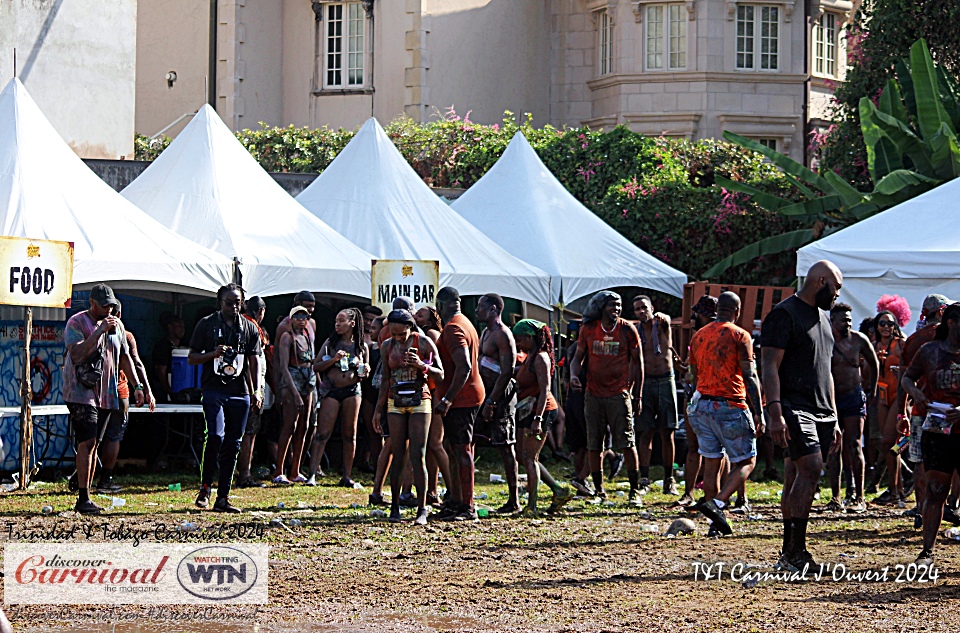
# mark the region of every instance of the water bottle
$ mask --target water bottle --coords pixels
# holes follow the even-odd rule
[[[53,512],[53,507],[49,505],[44,505],[41,511],[43,515],[51,515]]]
[[[951,527],[945,531],[944,536],[950,539],[960,541],[960,528],[956,527]]]
[[[198,527],[196,523],[183,521],[178,527],[178,531],[183,532],[191,532],[196,531]]]

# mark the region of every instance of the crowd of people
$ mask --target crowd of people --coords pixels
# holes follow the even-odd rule
[[[477,520],[474,496],[476,443],[494,446],[502,461],[508,500],[495,512],[530,517],[558,511],[576,495],[607,499],[604,484],[625,467],[629,506],[641,506],[650,489],[654,439],[660,439],[663,494],[679,496],[673,506],[704,514],[717,536],[734,532],[726,512],[750,512],[745,486],[762,456],[765,478],[779,477],[773,458],[775,445],[783,449],[783,542],[776,567],[794,572],[816,564],[807,547],[807,526],[824,467],[833,496],[824,511],[862,514],[886,471],[887,490],[870,502],[904,507],[915,490],[917,506],[907,512],[924,535],[918,563],[932,564],[935,540],[943,517],[956,523],[960,438],[950,432],[960,417],[960,307],[935,293],[926,298],[916,333],[903,335],[910,311],[899,297],[882,297],[876,316],[854,331],[850,306],[837,302],[843,279],[837,267],[825,260],[811,267],[799,291],[773,307],[755,333],[741,328],[741,299],[733,292],[701,297],[688,316],[696,333],[682,356],[674,347],[670,316],[656,311],[649,296],[633,298],[634,323],[624,318],[622,297],[606,290],[591,297],[571,344],[555,351],[558,339],[545,323],[523,318],[510,327],[503,321],[504,299],[493,293],[480,297],[475,313],[482,335],[462,312],[459,292],[449,286],[438,291],[435,305],[415,309],[411,300],[400,297],[387,315],[374,306],[341,309],[328,339],[318,342],[314,295],[301,291],[271,340],[263,325],[266,303],[232,283],[217,292],[217,310],[200,320],[189,340],[189,364],[202,366],[201,391],[206,429],[197,506],[221,512],[242,512],[228,498],[235,474],[238,487],[266,485],[250,473],[255,441],[271,408],[279,432],[269,444],[273,486],[316,485],[327,445],[340,421],[341,487],[359,487],[352,479],[361,430],[374,479],[370,504],[390,506],[389,520],[401,522],[401,506],[416,508],[414,523]],[[92,515],[101,510],[89,497],[98,453],[102,464],[97,491],[116,491],[112,475],[130,404],[155,406],[156,397],[133,335],[122,326],[119,301],[103,283],[91,291],[89,309],[70,317],[65,332],[64,392],[77,442],[76,511]],[[170,354],[186,333],[181,319],[166,314],[161,322],[167,335],[154,349],[155,384],[160,395],[173,392],[167,376]],[[574,475],[568,485],[556,479],[540,458],[544,446],[573,463]],[[675,478],[676,434],[682,427],[687,442],[683,494]],[[546,509],[538,501],[541,482],[553,493]],[[521,495],[520,467],[526,472],[526,493]],[[437,486],[441,475],[447,491],[442,499]]]

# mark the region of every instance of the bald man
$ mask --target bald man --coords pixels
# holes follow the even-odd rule
[[[774,442],[787,450],[781,504],[784,528],[783,547],[776,568],[795,572],[808,568],[815,573],[820,569],[806,548],[806,532],[809,513],[822,468],[821,443],[830,444],[832,452],[840,448],[841,434],[837,418],[831,364],[834,339],[827,312],[834,307],[842,285],[842,273],[832,262],[820,261],[811,267],[799,292],[779,303],[765,318],[761,331],[763,383],[767,399],[770,433]]]
[[[741,301],[735,293],[723,292],[718,299],[717,320],[698,330],[690,343],[689,368],[696,391],[688,409],[688,415],[699,442],[699,453],[705,458],[704,498],[694,507],[712,521],[714,528],[728,536],[732,531],[723,511],[731,496],[748,479],[756,464],[756,438],[764,433],[764,421],[759,382],[754,363],[751,334],[734,324],[740,316]],[[724,454],[731,463],[730,475],[720,490],[720,477]]]

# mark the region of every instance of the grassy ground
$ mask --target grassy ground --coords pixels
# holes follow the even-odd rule
[[[231,518],[194,509],[196,475],[124,477],[126,504],[90,520],[72,513],[74,499],[64,484],[39,482],[32,490],[0,496],[0,536],[20,540],[52,526],[90,525],[91,541],[115,535],[118,526],[150,543],[157,524],[171,530],[184,521],[197,523],[205,540],[237,540],[237,534],[218,527],[239,520],[263,527],[244,536],[270,544],[270,601],[253,618],[240,608],[222,607],[223,620],[215,623],[187,619],[176,624],[159,621],[144,611],[131,622],[116,622],[95,607],[72,607],[66,611],[42,607],[7,607],[16,628],[78,626],[87,631],[232,631],[271,630],[430,631],[434,630],[521,631],[621,631],[780,630],[954,630],[960,548],[942,540],[938,547],[938,581],[924,584],[894,582],[894,565],[910,563],[920,549],[919,536],[901,510],[872,506],[865,515],[815,513],[810,526],[809,548],[820,562],[845,565],[851,573],[891,567],[887,582],[833,581],[781,582],[767,579],[749,588],[726,572],[719,581],[693,576],[695,563],[757,564],[756,571],[771,571],[779,548],[781,528],[776,483],[749,483],[748,493],[755,508],[753,518],[734,517],[734,536],[708,540],[706,520],[669,507],[675,499],[653,490],[641,510],[625,506],[625,497],[612,495],[609,504],[571,503],[560,516],[535,519],[491,517],[474,524],[430,523],[426,528],[389,524],[366,507],[370,478],[360,478],[365,490],[336,488],[336,477],[327,477],[321,486],[236,490],[231,500],[248,512]],[[484,453],[477,475],[478,506],[496,509],[505,499],[505,484],[489,484],[490,471],[498,472],[494,455]],[[693,517],[699,529],[696,536],[667,538],[662,535],[671,521],[680,516]],[[561,463],[547,462],[554,474],[568,476]],[[167,484],[181,482],[182,492],[169,492]],[[543,488],[541,507],[549,503],[549,493]],[[45,504],[54,507],[53,515],[42,515]],[[643,531],[655,524],[660,532]]]

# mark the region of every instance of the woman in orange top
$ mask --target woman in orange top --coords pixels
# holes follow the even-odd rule
[[[526,353],[526,357],[518,367],[516,375],[518,395],[517,415],[521,460],[527,474],[528,502],[522,516],[531,517],[537,516],[537,501],[538,489],[541,478],[553,490],[553,499],[549,508],[550,513],[557,511],[574,497],[574,493],[566,487],[560,486],[539,461],[539,455],[546,438],[557,419],[559,406],[551,391],[551,379],[555,366],[551,332],[545,324],[529,319],[523,319],[514,326],[513,331],[518,351]]]
[[[878,382],[877,409],[877,418],[879,425],[879,450],[886,462],[889,484],[888,490],[875,499],[873,503],[890,504],[897,504],[902,501],[903,493],[899,455],[892,454],[890,450],[899,439],[900,433],[897,427],[898,415],[904,412],[897,410],[897,386],[899,382],[903,343],[905,338],[894,314],[889,311],[881,311],[874,320],[877,339],[874,345],[880,364],[880,374]],[[881,457],[878,456],[877,467]]]

